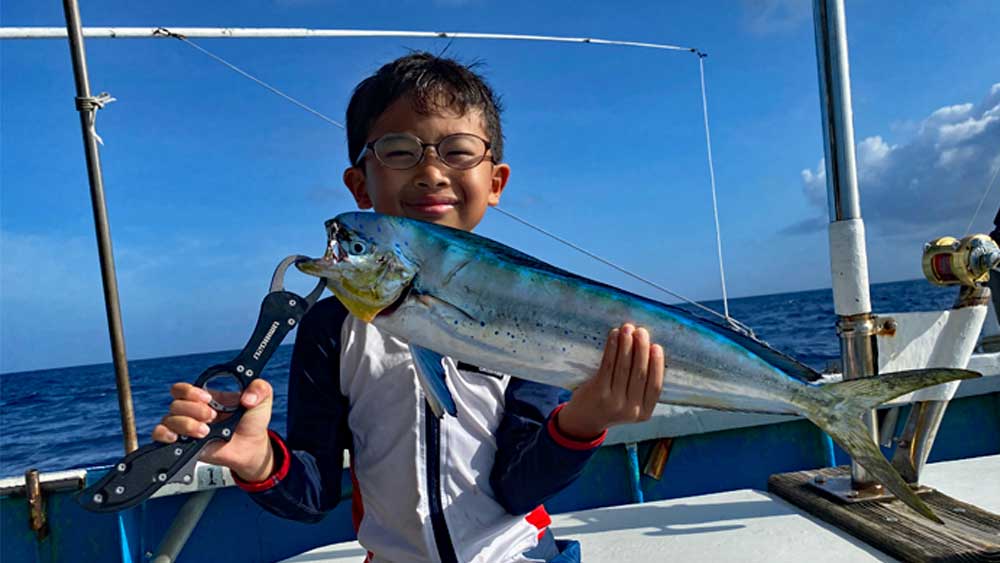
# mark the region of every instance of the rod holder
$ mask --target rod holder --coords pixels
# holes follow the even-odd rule
[[[855,379],[877,375],[877,318],[871,313],[841,317],[837,324],[837,330],[841,343],[841,355],[843,362],[843,376],[845,380]],[[882,487],[874,481],[862,467],[855,462],[852,462],[852,487],[858,490]],[[863,418],[873,442],[878,442],[879,437],[875,410],[866,413]]]
[[[26,496],[29,508],[29,527],[36,535],[38,541],[44,540],[49,534],[49,528],[46,515],[45,500],[42,492],[40,476],[38,469],[30,469],[25,472],[25,486]]]

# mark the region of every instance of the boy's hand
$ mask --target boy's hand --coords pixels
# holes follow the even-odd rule
[[[609,332],[601,364],[596,375],[578,387],[570,400],[557,415],[556,424],[560,431],[570,437],[583,441],[590,441],[601,435],[608,427],[618,424],[649,420],[662,390],[665,366],[662,346],[650,344],[648,331],[627,323]]]
[[[273,393],[270,384],[261,379],[254,379],[238,399],[246,409],[229,442],[216,441],[206,446],[200,454],[200,459],[207,462],[228,467],[242,479],[249,482],[261,481],[273,473],[273,453],[267,431],[272,409]],[[225,419],[229,414],[216,412],[209,404],[214,394],[220,403],[227,404],[227,394],[235,401],[235,393],[210,392],[189,383],[177,383],[172,386],[171,393],[174,399],[170,406],[169,412],[153,430],[152,439],[165,443],[172,443],[178,439],[178,435],[186,435],[195,438],[204,437],[208,432],[208,423]]]

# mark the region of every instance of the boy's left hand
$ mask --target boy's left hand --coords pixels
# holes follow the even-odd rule
[[[588,441],[598,438],[608,427],[618,424],[649,420],[662,390],[665,367],[663,347],[655,344],[651,345],[648,331],[627,323],[609,332],[601,364],[596,375],[578,387],[570,400],[557,415],[556,425],[563,434],[581,441]]]

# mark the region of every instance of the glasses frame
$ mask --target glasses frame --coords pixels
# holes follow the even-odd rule
[[[418,137],[407,133],[389,133],[370,142],[366,143],[355,162],[353,166],[360,166],[365,157],[372,153],[381,165],[392,170],[409,170],[418,166],[423,162],[428,147],[433,147],[438,160],[447,167],[457,170],[469,170],[481,164],[486,159],[492,148],[491,142],[473,133],[455,133],[445,136],[435,143],[427,143]],[[390,136],[411,138],[420,145],[420,156],[414,164],[405,168],[398,168],[390,166],[381,159],[375,149],[375,144]],[[479,160],[468,166],[460,168],[452,165],[442,158],[439,151],[439,146],[447,140],[457,136],[471,136],[483,142],[485,146],[484,151]],[[490,162],[496,164],[494,158],[490,154]]]

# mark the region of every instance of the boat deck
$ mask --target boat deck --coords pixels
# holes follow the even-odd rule
[[[810,516],[775,496],[761,491],[746,489],[690,497],[572,512],[553,516],[552,530],[557,537],[578,539],[587,562],[734,560],[751,562],[808,561],[814,562],[891,561],[895,559]],[[979,506],[994,513],[1000,513],[1000,482],[994,477],[1000,474],[1000,455],[928,464],[922,482],[951,496]],[[357,561],[366,555],[357,541],[323,546],[284,561],[288,563],[325,563]]]

